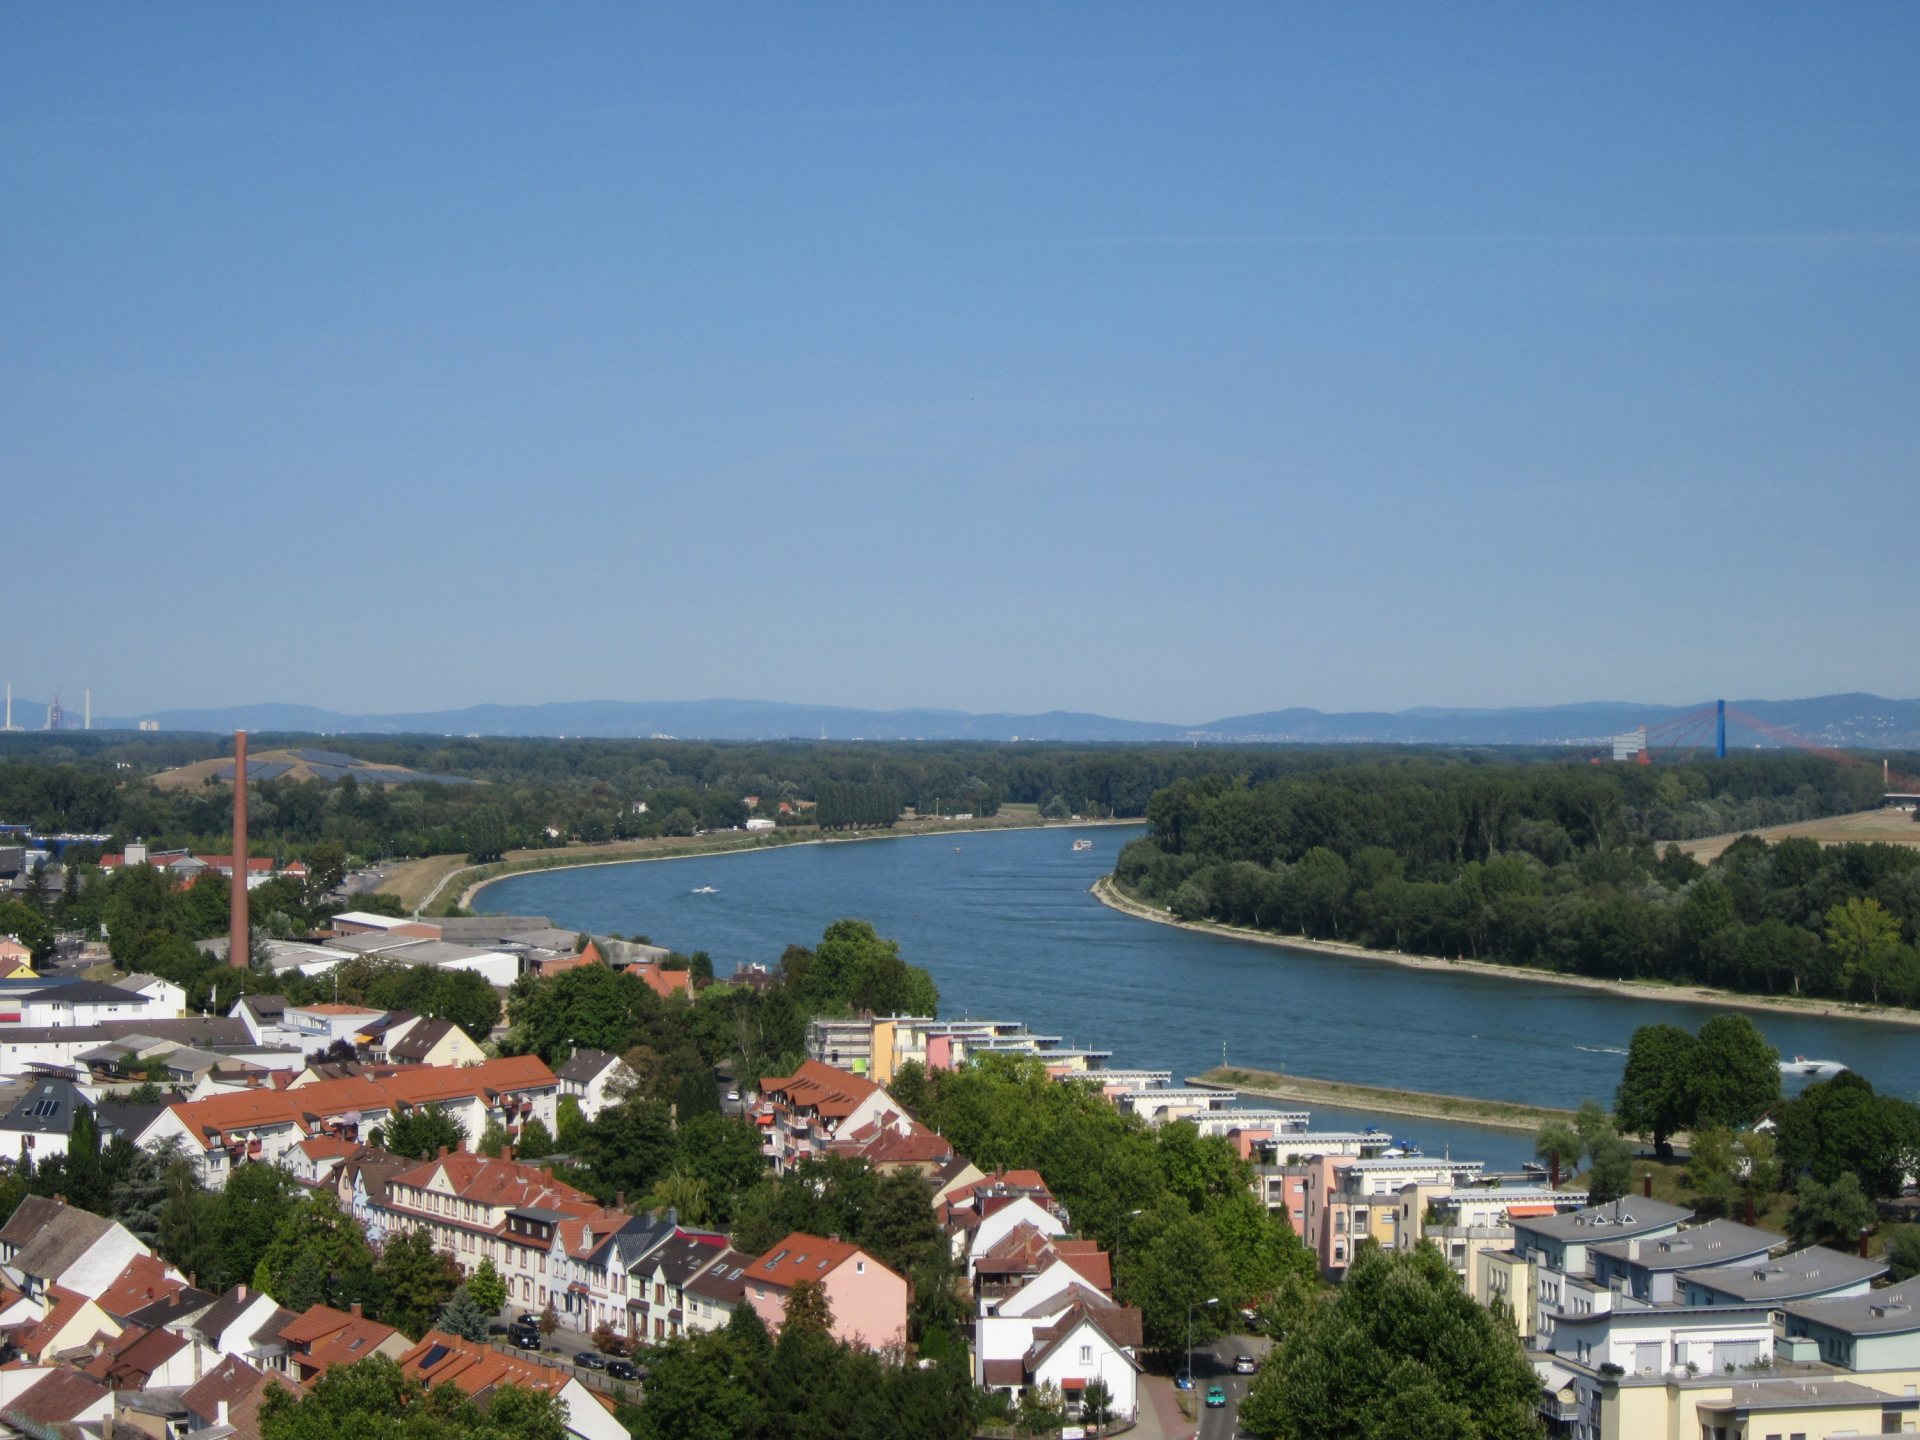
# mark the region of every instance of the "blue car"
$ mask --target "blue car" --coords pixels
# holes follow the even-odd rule
[[[1188,1370],[1183,1369],[1174,1376],[1174,1384],[1178,1390],[1190,1390],[1194,1388],[1194,1379]]]

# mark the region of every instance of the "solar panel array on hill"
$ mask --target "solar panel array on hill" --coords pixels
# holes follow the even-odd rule
[[[304,762],[312,777],[328,781],[338,781],[357,770],[365,774],[364,768],[353,764],[336,764],[309,760]]]
[[[249,759],[247,769],[248,781],[254,785],[282,777],[294,768],[292,763],[284,761],[257,761]],[[231,782],[234,776],[234,762],[228,761],[214,770],[215,779]]]
[[[317,766],[344,767],[350,768],[366,764],[351,755],[338,752],[310,749],[294,749],[286,752],[293,760]]]

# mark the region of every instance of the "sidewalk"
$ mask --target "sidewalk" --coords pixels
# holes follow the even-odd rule
[[[1140,1402],[1136,1428],[1133,1434],[1143,1440],[1185,1440],[1197,1432],[1197,1422],[1187,1419],[1179,1409],[1170,1377],[1142,1375],[1139,1380]]]

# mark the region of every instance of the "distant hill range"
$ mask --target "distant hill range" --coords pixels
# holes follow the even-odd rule
[[[96,729],[131,729],[140,720],[157,721],[163,732],[228,732],[238,727],[261,733],[617,737],[741,740],[806,739],[1044,741],[1091,743],[1227,743],[1533,745],[1588,745],[1644,724],[1655,729],[1713,702],[1677,706],[1610,702],[1504,709],[1422,708],[1390,713],[1330,713],[1300,708],[1237,716],[1195,724],[1132,721],[1085,713],[983,714],[927,709],[888,711],[737,700],[651,702],[592,701],[518,705],[485,705],[456,710],[397,714],[352,714],[306,706],[271,704],[152,712],[132,717],[96,720]],[[1920,700],[1892,700],[1865,693],[1780,701],[1730,700],[1730,707],[1821,745],[1882,749],[1920,748]],[[1730,721],[1729,744],[1743,748],[1781,743]],[[43,710],[15,699],[15,723],[31,729],[42,723]]]

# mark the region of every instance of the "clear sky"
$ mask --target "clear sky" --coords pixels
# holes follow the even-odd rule
[[[1795,5],[196,5],[0,6],[0,546],[9,598],[0,669],[22,695],[91,686],[99,713],[274,700],[370,711],[564,699],[746,698],[980,710],[1071,708],[1186,722],[1294,704],[1330,709],[1804,695],[1851,688],[1914,696],[1920,655],[1920,6]]]

